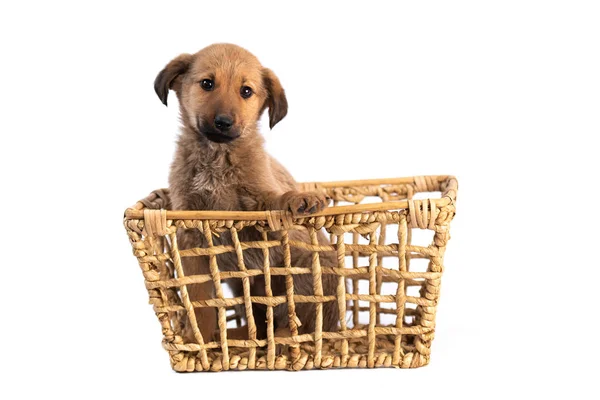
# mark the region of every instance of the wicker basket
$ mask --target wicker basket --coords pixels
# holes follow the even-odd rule
[[[164,336],[163,347],[168,351],[173,369],[180,372],[258,369],[282,369],[295,370],[319,368],[380,367],[418,368],[429,363],[446,244],[449,238],[449,224],[455,213],[457,182],[451,175],[407,178],[302,184],[302,190],[323,190],[333,199],[334,204],[318,214],[296,219],[286,212],[169,211],[168,190],[158,190],[126,211],[124,223],[133,249],[143,273],[151,304],[160,322]],[[219,340],[204,338],[196,328],[195,342],[183,342],[182,327],[195,307],[214,307],[218,310]],[[227,340],[227,329],[241,326],[256,327],[252,314],[247,318],[243,310],[252,309],[252,302],[267,306],[267,338],[261,341],[250,328],[250,340]],[[281,265],[269,265],[269,250],[280,245],[286,255],[294,245],[312,252],[311,265],[292,265],[288,256]],[[315,332],[299,335],[294,316],[295,305],[301,302],[316,302]],[[177,247],[177,230],[198,228],[207,240],[206,247],[182,250]],[[272,309],[283,303],[289,309],[291,337],[274,336]],[[209,257],[211,265],[211,274],[184,276],[181,257]],[[191,302],[186,285],[210,281],[218,288],[214,299]],[[337,302],[341,318],[336,332],[322,331],[323,302]],[[313,297],[294,294],[292,274],[313,274]],[[249,248],[261,248],[264,262],[261,269],[245,269],[242,253]],[[336,296],[324,296],[320,285],[323,274],[333,274],[339,277]],[[218,263],[216,254],[236,252],[239,263],[236,271],[225,271]],[[244,283],[243,297],[227,297],[224,279],[239,279]],[[248,289],[250,279],[258,275],[264,276],[266,296],[251,296]],[[271,276],[286,275],[287,293],[276,297],[270,290]],[[260,242],[240,242],[236,233],[244,229],[258,229],[264,240]],[[306,243],[288,239],[288,232],[294,229],[307,229],[311,241]],[[327,267],[320,264],[319,252],[335,252],[338,266]],[[233,239],[231,246],[213,244],[211,237],[230,234]],[[331,245],[319,245],[315,235],[321,229],[329,234]],[[278,231],[279,241],[269,240],[268,235]],[[439,191],[442,196],[421,195]]]

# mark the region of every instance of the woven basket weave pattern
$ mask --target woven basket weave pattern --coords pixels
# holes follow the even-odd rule
[[[168,190],[158,190],[126,211],[124,223],[135,255],[142,270],[150,301],[162,327],[164,348],[168,351],[173,369],[180,372],[258,369],[282,369],[295,370],[319,368],[370,367],[419,367],[429,363],[446,244],[449,238],[449,225],[455,213],[457,182],[452,176],[427,176],[421,177],[360,181],[301,184],[301,190],[323,190],[335,203],[318,214],[297,219],[285,211],[247,212],[203,211],[170,211]],[[313,252],[312,265],[291,265],[290,257],[284,257],[283,265],[271,265],[266,261],[260,269],[248,269],[244,264],[243,251],[250,248],[261,249],[265,261],[269,258],[269,250],[280,245],[286,255],[293,246]],[[219,341],[203,337],[198,329],[194,329],[196,343],[185,343],[182,337],[182,327],[186,318],[197,328],[193,310],[198,307],[215,307],[218,311]],[[251,332],[257,321],[242,312],[254,303],[267,305],[267,338],[262,340],[251,334],[250,340],[227,340],[227,329],[247,325]],[[317,305],[315,332],[299,335],[293,308],[300,302],[311,302]],[[337,331],[327,333],[321,329],[322,303],[336,301],[341,316]],[[291,337],[274,336],[272,309],[284,303],[290,316]],[[198,229],[207,242],[204,247],[180,250],[177,243],[177,232],[182,229]],[[184,276],[182,257],[209,257],[211,274]],[[191,302],[186,285],[211,281],[217,289],[213,299]],[[309,296],[294,294],[292,274],[313,274],[314,294]],[[223,279],[241,279],[245,295],[235,298],[225,296]],[[322,274],[334,274],[340,278],[335,296],[324,296],[321,285]],[[289,279],[285,296],[274,296],[270,289],[270,278],[275,275],[282,275]],[[216,254],[236,253],[238,262],[236,271],[219,267]],[[250,296],[249,287],[252,277],[264,275],[266,296]],[[255,229],[262,233],[263,241],[241,242],[238,233],[244,229]],[[338,258],[336,267],[321,267],[318,254],[334,251]],[[301,242],[289,239],[288,232],[294,229],[307,229],[311,241]],[[231,235],[233,245],[213,245],[212,237],[225,233]],[[323,229],[330,238],[330,245],[319,244],[316,233]],[[427,243],[414,244],[413,238],[423,237],[429,232]],[[268,238],[268,234],[275,231],[280,233],[278,242]],[[415,194],[432,192],[431,197],[420,195]]]

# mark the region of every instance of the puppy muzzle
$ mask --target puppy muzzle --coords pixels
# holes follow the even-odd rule
[[[228,143],[233,141],[241,136],[241,132],[237,129],[233,128],[226,131],[221,131],[216,129],[210,125],[206,124],[202,124],[199,120],[196,128],[196,132],[199,136],[207,139],[212,142],[219,143]]]

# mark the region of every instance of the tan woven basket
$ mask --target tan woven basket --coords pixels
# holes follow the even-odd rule
[[[301,184],[303,190],[323,190],[335,203],[318,214],[294,219],[288,212],[169,211],[168,190],[158,190],[126,211],[124,224],[143,273],[151,304],[160,322],[164,336],[163,347],[168,351],[173,369],[180,372],[258,369],[282,369],[295,370],[319,368],[380,367],[419,367],[429,363],[446,244],[449,238],[449,225],[455,213],[457,180],[450,176],[424,176],[407,178]],[[184,343],[181,328],[196,307],[214,307],[218,309],[219,341],[203,337],[197,328],[194,343]],[[189,298],[186,285],[211,281],[218,288],[224,288],[224,279],[240,279],[244,287],[244,297],[227,297],[226,290],[219,290],[213,299],[193,302]],[[280,245],[286,255],[295,245],[313,253],[311,265],[291,265],[290,257],[286,257],[282,265],[269,265],[269,250]],[[315,332],[298,335],[294,306],[301,302],[316,303]],[[177,230],[198,229],[208,239],[205,248],[180,250],[177,245]],[[289,309],[291,337],[276,337],[273,328],[273,307],[283,303]],[[247,318],[243,311],[251,309],[253,303],[267,305],[267,340],[256,339],[255,321],[252,314]],[[209,257],[211,274],[184,276],[181,257]],[[330,333],[322,330],[323,302],[337,302],[340,314],[338,330]],[[294,293],[292,274],[312,274],[314,295],[302,296]],[[245,269],[242,253],[249,248],[261,249],[264,261],[261,269]],[[333,274],[340,277],[336,295],[324,297],[321,285],[322,274]],[[216,254],[235,251],[238,261],[237,270],[228,272],[218,265]],[[249,281],[257,275],[264,276],[266,296],[250,296]],[[273,275],[286,276],[287,293],[276,297],[271,291],[270,282]],[[240,242],[237,233],[244,229],[259,229],[264,240],[259,242]],[[251,340],[227,339],[227,329],[248,325]],[[307,229],[311,242],[290,241],[287,233],[293,229]],[[334,267],[321,266],[319,254],[323,252],[335,252],[338,266]],[[230,235],[233,239],[231,246],[211,244],[213,235]],[[330,236],[330,245],[319,245],[315,233],[323,228]],[[268,240],[269,232],[278,231],[280,240]],[[440,192],[440,196],[416,194]]]

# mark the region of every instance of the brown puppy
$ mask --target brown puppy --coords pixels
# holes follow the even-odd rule
[[[182,54],[170,62],[158,75],[155,81],[155,92],[166,106],[169,90],[174,90],[179,98],[182,127],[169,179],[170,191],[173,208],[183,210],[289,210],[296,215],[305,215],[322,210],[328,204],[325,195],[317,192],[300,192],[295,181],[287,170],[265,152],[263,145],[264,141],[258,131],[257,122],[264,110],[268,108],[270,127],[274,127],[287,113],[287,102],[284,91],[278,79],[271,70],[264,68],[252,54],[238,46],[227,44],[214,44],[194,54]],[[194,310],[205,342],[210,340],[217,327],[215,308],[202,307]],[[296,303],[296,312],[301,324],[300,333],[313,333],[315,326],[315,305],[310,303]],[[209,273],[208,257],[184,257],[183,262],[185,275]],[[206,246],[205,239],[198,230],[186,230],[178,236],[180,249]],[[323,311],[323,331],[335,331],[339,317],[336,301],[325,303]],[[313,295],[313,278],[311,273],[293,276],[295,294]],[[213,298],[214,286],[210,283],[187,285],[192,301]],[[266,306],[255,305],[252,309],[257,326],[258,338],[266,338]],[[244,250],[244,262],[248,269],[261,269],[263,264],[262,252],[258,249]],[[280,332],[289,327],[287,304],[281,304],[274,309],[274,326]],[[311,253],[292,247],[292,265],[296,267],[311,267]],[[235,252],[217,255],[219,269],[237,270],[237,260]],[[323,274],[323,295],[335,295],[337,277]],[[244,228],[239,235],[240,242],[262,240],[261,235],[255,228]],[[284,276],[272,276],[273,295],[285,295],[286,291]],[[265,280],[261,276],[252,283],[251,292],[252,296],[265,296]],[[283,266],[283,255],[280,247],[270,250],[270,262],[272,266]],[[334,266],[336,262],[335,254],[322,254],[320,256],[322,266]],[[306,231],[290,231],[290,239],[309,241]],[[215,245],[232,243],[229,233],[213,239]],[[243,295],[240,279],[230,285],[236,297]],[[194,341],[189,324],[185,328],[186,340]],[[325,236],[320,232],[319,241],[327,244]],[[268,238],[279,239],[278,233],[270,233]]]

